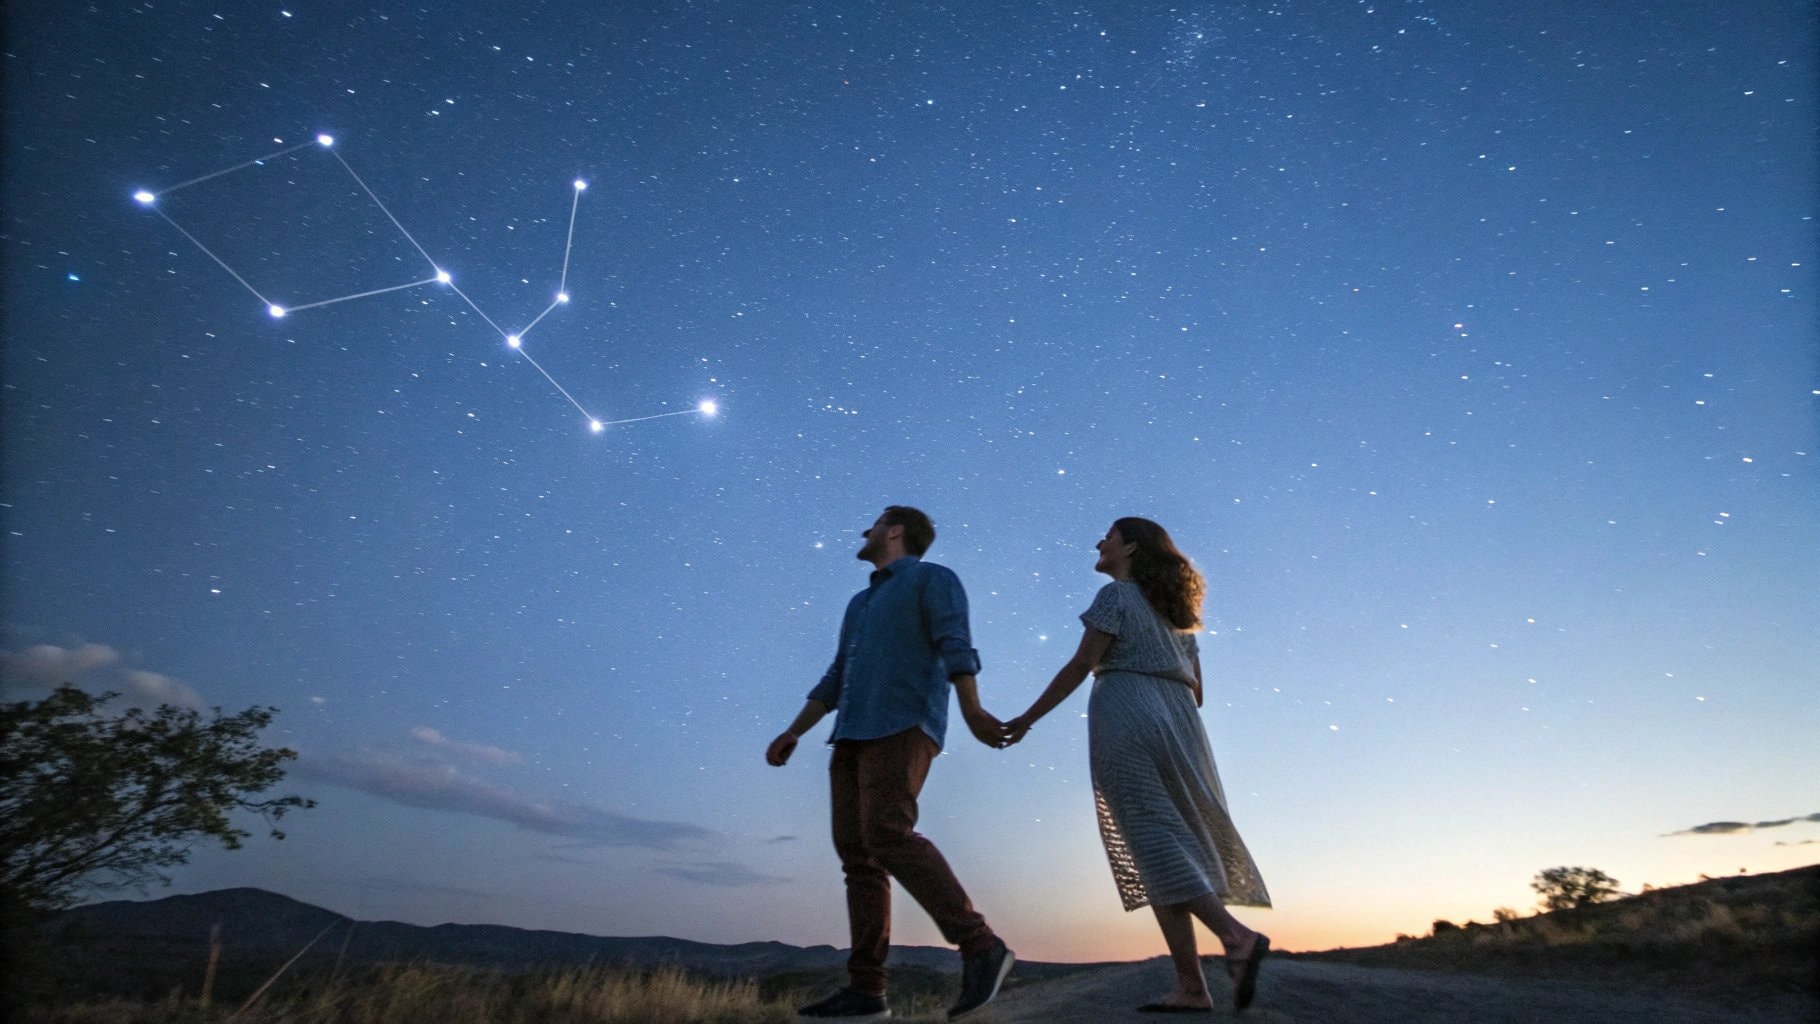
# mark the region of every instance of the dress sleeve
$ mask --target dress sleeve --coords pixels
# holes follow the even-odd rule
[[[1193,658],[1198,656],[1198,642],[1195,633],[1183,633],[1184,647],[1189,657]]]
[[[1125,609],[1116,583],[1109,583],[1100,589],[1089,608],[1081,614],[1080,618],[1084,625],[1114,636],[1121,635]]]

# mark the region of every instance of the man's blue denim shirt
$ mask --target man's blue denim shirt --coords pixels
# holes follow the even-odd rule
[[[979,657],[971,644],[966,596],[957,575],[945,567],[907,555],[872,573],[869,587],[852,597],[842,623],[837,653],[828,671],[807,697],[838,712],[830,741],[882,738],[919,726],[940,748],[945,741],[951,676],[979,673]]]

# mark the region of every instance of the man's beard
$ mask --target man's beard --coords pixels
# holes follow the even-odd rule
[[[866,542],[856,554],[856,559],[864,561],[870,561],[881,552],[883,545],[876,542],[872,538],[867,538]]]

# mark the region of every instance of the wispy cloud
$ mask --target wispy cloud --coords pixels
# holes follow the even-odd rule
[[[201,695],[190,685],[178,679],[160,673],[142,670],[128,670],[122,673],[123,693],[132,702],[142,704],[169,704],[181,707],[200,710],[205,706]]]
[[[18,652],[0,650],[0,669],[9,684],[22,684],[51,689],[62,683],[75,683],[95,669],[118,663],[121,654],[114,648],[103,644],[87,643],[69,648],[46,644],[34,645]]]
[[[1730,821],[1710,822],[1667,834],[1671,835],[1727,835],[1745,833],[1766,829],[1783,827],[1800,822],[1820,822],[1820,812],[1803,816],[1756,822]]]
[[[498,766],[522,764],[525,758],[519,753],[495,746],[453,740],[434,728],[419,725],[410,731],[411,737],[421,743],[485,764]]]
[[[391,754],[371,753],[355,755],[305,756],[294,769],[297,775],[354,789],[412,807],[472,815],[506,822],[533,832],[577,840],[589,845],[631,846],[665,850],[718,838],[717,833],[689,823],[637,818],[577,802],[547,801],[464,774],[452,765],[428,759],[410,759]]]
[[[733,887],[784,882],[787,878],[763,874],[733,862],[709,862],[703,863],[659,866],[656,870],[660,873],[693,882],[711,885]]]
[[[201,711],[205,706],[204,699],[192,685],[160,672],[121,667],[122,656],[116,648],[106,644],[86,643],[70,647],[47,644],[34,645],[18,652],[0,650],[0,674],[9,689],[16,687],[31,691],[47,692],[61,685],[68,684],[90,691],[112,690],[121,693],[128,705],[169,705]]]

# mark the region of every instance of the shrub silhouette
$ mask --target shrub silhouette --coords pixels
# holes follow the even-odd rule
[[[1539,873],[1530,886],[1541,895],[1541,904],[1544,909],[1551,911],[1587,906],[1609,900],[1619,895],[1618,882],[1600,869],[1564,866],[1547,869]]]

